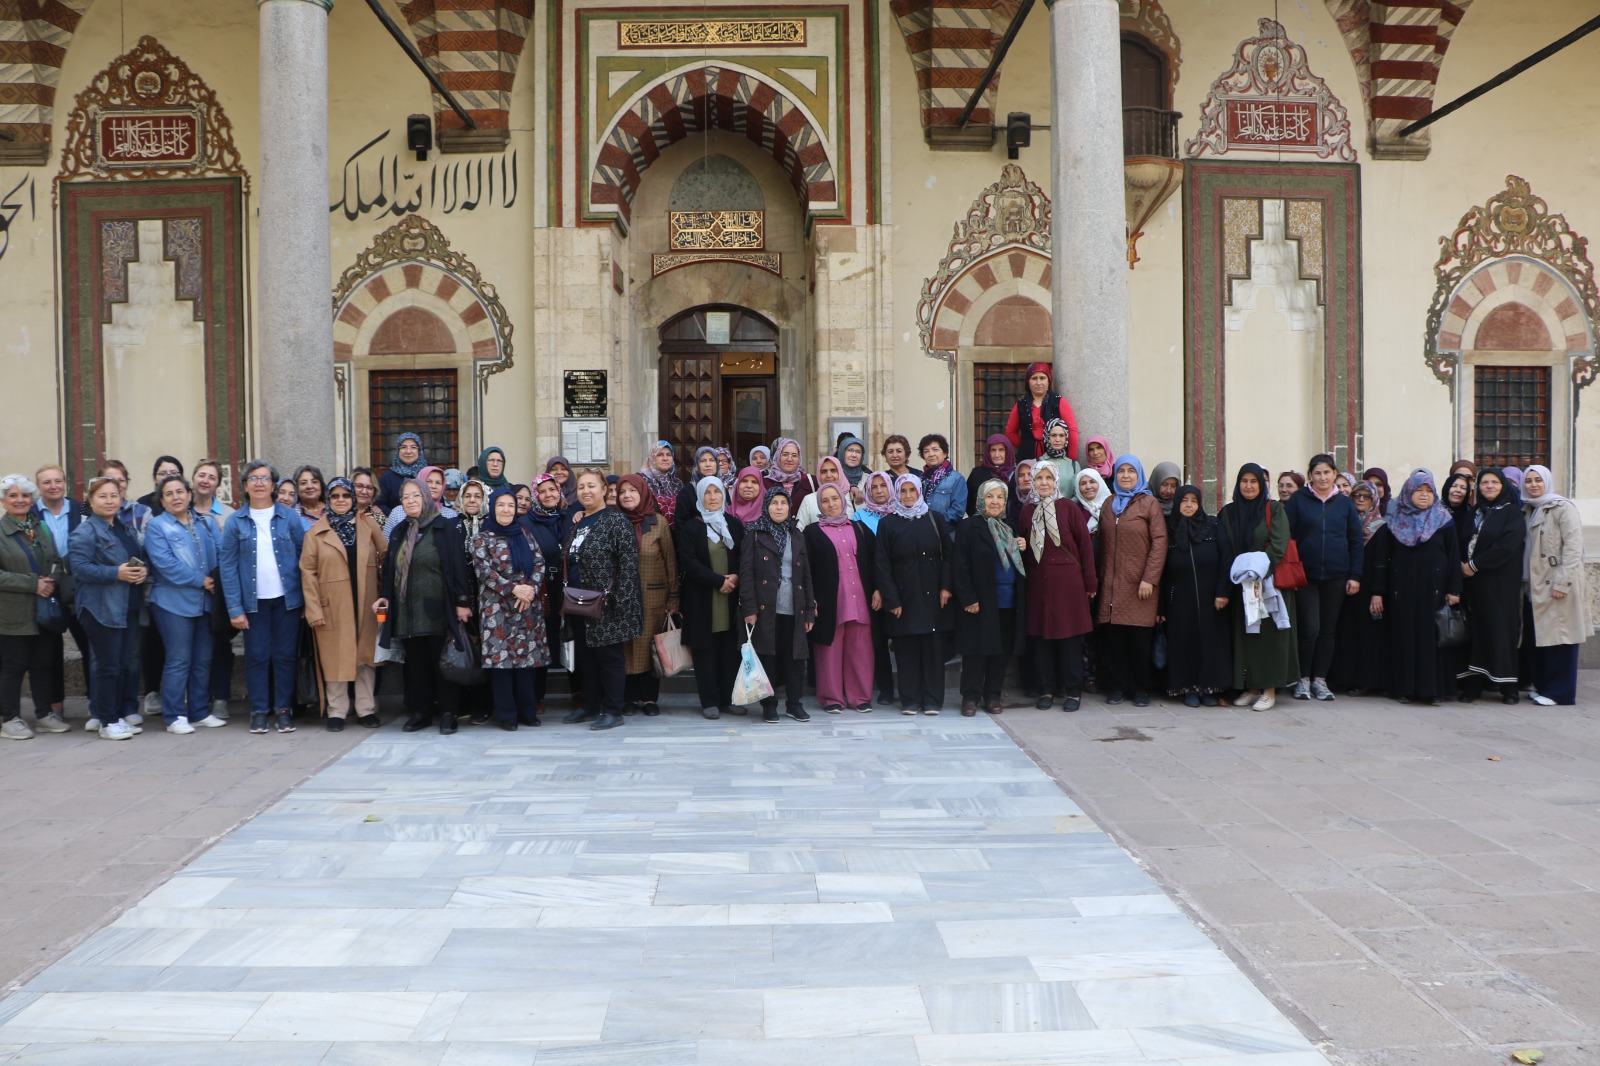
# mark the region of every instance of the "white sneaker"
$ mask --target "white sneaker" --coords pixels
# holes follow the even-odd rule
[[[192,734],[195,730],[189,723],[188,719],[183,716],[179,716],[170,724],[166,728],[166,732],[177,734]]]
[[[227,700],[218,699],[213,701],[210,716],[226,722],[230,716],[229,706]]]
[[[191,723],[192,727],[209,728],[216,728],[225,726],[228,724],[226,720],[219,718],[213,714],[205,717],[195,722]]]
[[[69,727],[59,713],[51,712],[38,718],[36,727],[40,732],[60,733],[69,731]]]
[[[123,721],[132,726],[141,726],[144,720],[144,716],[139,713],[135,712],[124,715]],[[159,707],[153,713],[159,715],[160,712]]]
[[[14,740],[32,739],[35,735],[33,729],[19,717],[6,720],[0,727],[0,738]]]
[[[144,713],[154,715],[161,713],[161,693],[153,691],[146,694],[143,701]]]
[[[1294,684],[1291,695],[1294,700],[1305,701],[1311,699],[1310,682],[1309,678],[1302,677]]]
[[[1271,709],[1275,706],[1276,698],[1275,693],[1264,693],[1250,706],[1253,711],[1266,711]]]
[[[119,721],[99,728],[99,735],[101,739],[114,740],[124,740],[131,739],[135,732],[133,728],[126,724],[126,721]]]
[[[102,728],[101,723],[97,718],[91,717],[84,724],[85,731],[96,732]]]
[[[1554,700],[1535,691],[1530,691],[1529,698],[1536,705],[1549,707],[1558,705]]]

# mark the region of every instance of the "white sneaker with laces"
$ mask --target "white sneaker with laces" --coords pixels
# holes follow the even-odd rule
[[[36,727],[40,732],[60,733],[69,731],[69,727],[59,713],[51,712],[38,718]]]
[[[207,716],[192,723],[192,727],[203,728],[214,728],[223,727],[228,724],[226,720],[221,719],[214,715],[207,715]]]
[[[99,729],[99,735],[101,739],[114,740],[130,740],[134,734],[134,729],[124,721],[114,722]]]
[[[1325,702],[1334,700],[1335,696],[1324,679],[1313,679],[1311,683],[1311,695],[1315,700]]]
[[[152,715],[161,713],[161,696],[159,692],[148,692],[144,698],[143,704],[144,708],[144,713]]]
[[[192,734],[195,730],[190,724],[187,718],[183,716],[179,716],[165,728],[167,732],[177,734]]]
[[[141,726],[144,720],[144,716],[137,712],[124,715],[123,721],[132,726]],[[159,708],[153,713],[159,714]]]
[[[0,738],[14,740],[34,739],[35,733],[20,717],[6,720],[0,727]]]
[[[91,717],[84,724],[85,731],[96,732],[102,728],[101,722],[97,718]]]
[[[1309,679],[1303,677],[1294,684],[1292,691],[1292,699],[1304,701],[1311,699],[1310,684]]]

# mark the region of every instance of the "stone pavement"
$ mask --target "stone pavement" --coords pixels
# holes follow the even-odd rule
[[[0,1004],[0,1063],[506,1063],[692,1066],[859,1062],[874,1066],[1090,1063],[1096,1066],[1323,1066],[1326,1060],[1122,850],[1108,840],[989,717],[818,716],[810,724],[703,720],[680,713],[604,734],[555,724],[511,734],[472,728],[449,739],[385,728],[228,837]],[[287,739],[314,759],[326,735],[307,730],[293,738],[253,738],[262,756]],[[135,738],[157,752],[197,739],[157,735]],[[3,752],[51,752],[52,737]]]
[[[1188,912],[1197,916],[1313,1040],[1330,1042],[1337,1060],[1374,1066],[1461,1066],[1507,1062],[1510,1049],[1540,1048],[1547,1066],[1600,1063],[1600,685],[1586,670],[1577,707],[1504,706],[1497,701],[1430,708],[1343,697],[1328,705],[1280,699],[1276,711],[1110,706],[1091,696],[1078,714],[1008,710],[1000,720],[1115,840],[1129,848]]]

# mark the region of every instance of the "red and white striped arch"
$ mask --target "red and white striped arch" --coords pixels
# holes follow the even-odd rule
[[[429,262],[397,262],[382,268],[353,289],[335,310],[334,358],[344,360],[371,354],[472,354],[474,361],[497,361],[505,355],[492,313],[483,297],[465,280]]]
[[[958,275],[937,295],[931,318],[932,328],[928,344],[928,354],[951,361],[960,348],[974,343],[975,334],[987,311],[1003,300],[1018,297],[1030,299],[1048,311],[1051,307],[1052,266],[1050,258],[1035,249],[1010,244],[973,263]]]
[[[1569,355],[1592,354],[1596,349],[1594,330],[1580,298],[1566,279],[1551,266],[1537,259],[1516,256],[1490,260],[1471,273],[1458,286],[1440,322],[1437,344],[1438,351],[1458,353],[1486,347],[1507,347],[1501,342],[1486,343],[1480,335],[1486,324],[1513,314],[1528,324],[1518,331],[1525,336],[1537,334],[1540,340],[1535,344],[1517,343],[1516,349],[1566,351]]]
[[[45,163],[49,157],[55,100],[63,62],[76,29],[94,0],[0,0],[0,128],[13,139],[0,145],[0,162],[34,165]]]

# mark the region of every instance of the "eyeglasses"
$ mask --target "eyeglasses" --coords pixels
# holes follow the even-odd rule
[[[353,498],[349,492],[337,491],[329,495],[329,500],[345,500]]]

